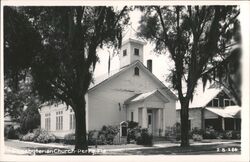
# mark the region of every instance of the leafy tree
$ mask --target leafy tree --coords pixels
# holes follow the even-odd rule
[[[27,105],[26,105],[27,107],[21,115],[20,118],[20,127],[23,134],[24,132],[24,134],[40,126],[40,115],[38,109],[41,104],[40,103],[38,99],[33,96],[29,96],[29,101]]]
[[[41,48],[41,39],[39,34],[32,26],[28,20],[28,17],[21,13],[15,9],[17,8],[5,6],[4,9],[4,71],[5,87],[7,87],[13,91],[18,91],[19,87],[19,82],[25,79],[31,65],[32,59],[35,55]]]
[[[109,46],[120,47],[123,28],[127,24],[129,19],[128,14],[129,8],[125,6],[120,10],[114,8],[109,6],[81,6],[76,7],[19,7],[18,11],[26,16],[35,30],[39,32],[40,38],[34,38],[34,41],[40,41],[42,44],[42,48],[35,48],[38,50],[35,55],[30,56],[22,55],[31,59],[29,62],[31,73],[33,79],[32,86],[35,91],[37,91],[43,102],[44,101],[57,102],[61,101],[72,107],[75,113],[76,121],[76,127],[75,132],[76,136],[75,149],[82,149],[87,150],[86,131],[86,106],[85,95],[91,82],[96,63],[98,59],[96,52],[97,48],[101,48],[105,45]]]
[[[37,109],[40,104],[37,95],[32,92],[31,87],[31,83],[30,68],[32,61],[32,59],[35,55],[41,48],[41,38],[39,34],[33,27],[24,13],[18,12],[17,8],[13,7],[4,7],[4,71],[4,116],[10,116],[13,121],[21,122],[21,126],[23,124],[23,120],[24,114],[29,113],[31,109]],[[38,115],[39,117],[38,109],[33,111],[37,113],[30,114],[37,119],[29,122],[28,126],[31,126],[33,124],[37,125]],[[25,107],[29,107],[25,111],[24,110]]]
[[[27,98],[29,94],[26,89],[21,88],[23,89],[17,91],[13,91],[13,90],[6,86],[4,89],[4,116],[9,116],[13,119],[11,120],[19,121],[21,115],[23,111],[24,107],[26,104],[26,96]]]
[[[170,53],[171,57],[175,64],[172,74],[172,82],[175,89],[177,90],[181,107],[181,147],[189,146],[188,133],[188,119],[189,115],[188,112],[189,104],[193,97],[193,93],[199,79],[208,80],[209,76],[206,71],[212,68],[228,56],[229,51],[234,43],[233,37],[237,30],[235,30],[239,23],[237,17],[239,14],[239,10],[238,6],[151,6],[149,7],[140,7],[144,14],[141,19],[140,24],[140,35],[155,43],[155,51],[160,53],[167,51]]]
[[[234,100],[237,105],[241,106],[241,61],[240,63],[241,55],[241,47],[237,47],[231,51],[229,55],[229,56],[212,68],[202,74],[205,76],[202,81],[206,84],[207,80],[212,80],[219,84],[223,85],[223,87],[227,89],[230,95]]]

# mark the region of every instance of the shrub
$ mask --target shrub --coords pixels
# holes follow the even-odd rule
[[[177,140],[178,141],[180,140],[181,136],[181,128],[180,123],[177,122],[174,126],[170,127],[166,127],[165,132],[165,136],[168,140],[173,139]]]
[[[203,136],[204,139],[217,139],[215,138],[219,137],[219,133],[212,128],[213,127],[209,127],[207,128],[206,128],[204,133]]]
[[[113,141],[116,135],[118,134],[119,130],[119,126],[115,126],[117,125],[113,126],[103,126],[101,130],[99,131],[98,136],[97,143],[98,145],[107,144],[113,144]]]
[[[128,130],[127,141],[129,143],[132,141],[136,141],[136,139],[138,135],[139,133],[140,135],[141,129],[141,128],[137,126],[133,128]]]
[[[196,141],[202,141],[203,139],[202,135],[198,134],[193,134],[192,137],[193,140]]]
[[[151,134],[149,134],[147,129],[141,129],[141,133],[139,134],[138,135],[136,139],[136,144],[141,145],[151,146],[153,143],[152,141],[153,137]]]
[[[107,139],[106,139],[104,134],[100,134],[98,137],[97,141],[97,145],[104,145],[108,144]]]
[[[31,132],[27,133],[27,134],[23,136],[21,140],[26,141],[34,141],[35,137],[35,134]]]
[[[196,127],[192,129],[191,134],[191,135],[195,134],[202,135],[204,134],[204,130],[202,129],[200,129]]]
[[[239,131],[232,131],[232,139],[241,139],[241,132]]]
[[[128,125],[128,129],[132,129],[138,127],[139,123],[137,122],[131,121],[127,121]]]
[[[99,132],[95,130],[91,130],[93,131],[89,131],[88,136],[88,145],[96,145],[97,144],[97,140],[98,134]],[[97,134],[97,137],[94,137],[94,134]]]
[[[37,100],[34,100],[30,99],[28,105],[27,109],[21,114],[20,119],[20,125],[22,133],[25,134],[32,131],[34,129],[39,127],[40,123],[40,114],[38,110],[38,105],[36,101]]]
[[[75,144],[75,134],[74,133],[70,133],[64,136],[64,144],[68,144],[73,145]]]
[[[224,131],[223,134],[222,138],[225,139],[232,139],[232,131]]]
[[[4,133],[8,140],[9,139],[18,139],[20,134],[20,128],[13,129],[15,128],[12,126],[8,127],[6,127],[4,131],[6,131]]]
[[[36,129],[34,129],[33,132],[29,132],[25,135],[20,138],[20,140],[27,141],[32,141],[40,143],[46,143],[55,142],[56,138],[53,134],[50,133],[45,130],[38,128]]]
[[[35,136],[36,136],[34,140],[34,142],[42,143],[46,143],[55,142],[56,138],[53,134],[46,132],[48,131],[42,130],[37,130],[37,132],[34,132]]]
[[[127,143],[131,143],[129,142],[134,141],[136,140],[136,133],[138,133],[139,129],[138,125],[140,124],[137,122],[131,121],[127,121],[128,125],[128,129],[127,132],[128,130],[127,139]]]

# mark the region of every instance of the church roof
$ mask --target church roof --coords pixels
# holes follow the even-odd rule
[[[113,70],[115,71],[110,72],[110,74],[107,74],[100,77],[94,78],[94,82],[90,85],[89,90],[89,91],[93,90],[99,86],[108,82],[114,78],[120,75],[125,71],[135,66],[141,67],[141,69],[142,69],[158,83],[162,86],[162,90],[166,91],[170,96],[176,100],[178,100],[177,99],[176,95],[161,82],[156,76],[145,67],[141,61],[137,60],[129,65],[125,66],[122,68],[118,70]]]
[[[105,81],[106,81],[111,78],[115,75],[118,74],[123,71],[129,68],[130,65],[126,65],[128,66],[125,66],[119,69],[116,69],[109,72],[111,73],[107,73],[103,75],[99,76],[95,78],[94,79],[92,83],[90,85],[89,90],[95,87]],[[136,63],[135,61],[134,63]]]

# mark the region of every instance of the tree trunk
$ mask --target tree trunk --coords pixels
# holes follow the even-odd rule
[[[77,154],[83,154],[87,153],[88,149],[87,141],[86,134],[87,136],[86,125],[86,105],[85,98],[82,99],[77,101],[77,103],[75,105],[75,110],[74,108],[76,121],[75,136],[75,150],[82,150],[84,152],[79,152],[77,151]]]
[[[189,146],[189,139],[188,135],[189,137],[188,121],[189,116],[188,112],[189,102],[190,101],[186,100],[182,102],[181,103],[181,147],[185,147]]]

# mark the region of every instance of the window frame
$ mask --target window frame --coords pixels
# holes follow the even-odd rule
[[[225,102],[228,101],[228,106],[232,106],[231,105],[230,99],[223,99],[223,106],[226,107],[226,106]]]
[[[74,122],[76,122],[75,119],[75,115],[72,109],[70,110],[69,119],[70,122],[69,123],[69,128],[70,130],[74,130],[75,128],[76,123]]]
[[[123,57],[127,56],[127,49],[124,49],[123,52]]]
[[[140,75],[140,71],[138,67],[135,67],[134,70],[134,74],[135,76],[139,76]]]
[[[134,48],[134,54],[135,56],[139,56],[140,55],[139,50],[138,48]],[[138,52],[137,53],[137,51],[138,51]]]
[[[213,98],[212,101],[212,107],[219,107],[219,98]],[[217,106],[214,106],[214,100],[217,100]]]
[[[56,130],[59,130],[57,131],[62,130],[63,130],[63,111],[61,110],[59,111],[57,111],[56,114]]]
[[[51,129],[51,114],[49,113],[45,113],[45,129],[46,131],[50,131]]]

